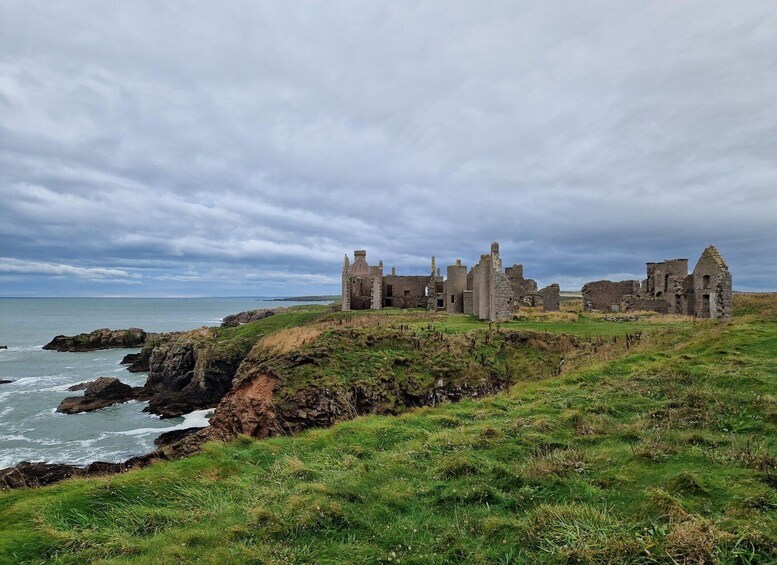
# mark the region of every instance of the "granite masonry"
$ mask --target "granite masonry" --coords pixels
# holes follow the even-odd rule
[[[615,282],[603,280],[587,283],[582,290],[584,311],[633,311],[642,310],[707,318],[730,318],[732,314],[732,278],[727,265],[715,246],[709,246],[702,254],[692,273],[688,274],[688,259],[672,259],[657,263],[647,262],[647,278],[641,282],[634,280]]]
[[[477,264],[470,270],[459,260],[448,266],[444,278],[436,263],[436,258],[432,256],[430,273],[426,275],[398,275],[393,267],[390,274],[385,274],[382,260],[377,266],[370,266],[366,259],[366,250],[355,250],[353,263],[346,254],[342,274],[342,310],[380,309],[385,307],[418,308],[474,315],[481,319],[493,321],[503,321],[511,319],[514,311],[521,307],[542,307],[544,311],[555,311],[559,309],[559,285],[555,284],[539,289],[535,280],[523,278],[523,265],[517,264],[504,270],[499,251],[499,243],[492,243],[489,254],[482,254]]]

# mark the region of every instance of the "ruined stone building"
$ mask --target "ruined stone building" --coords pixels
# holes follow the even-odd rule
[[[587,283],[582,290],[584,311],[628,311],[643,310],[708,318],[727,318],[731,316],[732,293],[732,279],[727,265],[718,251],[713,245],[703,251],[692,273],[688,274],[688,259],[673,259],[657,263],[647,262],[647,278],[641,282],[634,280],[615,282],[603,280]]]
[[[503,269],[498,243],[493,243],[489,254],[481,255],[479,262],[470,270],[458,260],[447,268],[444,278],[433,256],[429,275],[397,275],[393,267],[390,275],[384,275],[382,260],[377,267],[368,265],[365,251],[355,251],[353,264],[346,255],[342,275],[342,310],[377,309],[387,307],[418,308],[474,315],[481,319],[495,321],[510,320],[514,311],[522,306],[542,306],[545,311],[559,310],[559,286],[554,284],[538,290],[536,281],[523,278],[523,265],[516,265]]]

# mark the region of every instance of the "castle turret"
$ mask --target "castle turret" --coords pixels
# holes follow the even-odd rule
[[[342,275],[342,311],[350,311],[350,276],[349,278],[350,264],[349,257],[345,253]]]

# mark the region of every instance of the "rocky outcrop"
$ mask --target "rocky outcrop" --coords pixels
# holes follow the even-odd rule
[[[51,342],[45,345],[42,349],[64,352],[79,352],[117,348],[130,348],[141,347],[150,335],[140,328],[130,328],[123,330],[100,329],[92,332],[70,336],[58,335]]]
[[[13,382],[12,380],[4,380],[0,379],[0,384],[9,384]]]
[[[215,329],[203,328],[197,330],[160,334],[146,334],[145,343],[140,352],[126,355],[121,363],[129,364],[128,371],[133,372],[149,371],[145,386],[132,389],[118,381],[104,391],[95,391],[93,395],[88,388],[84,397],[65,398],[58,410],[65,413],[75,413],[97,409],[132,399],[136,399],[150,402],[144,411],[159,415],[164,418],[178,417],[198,409],[215,407],[230,388],[238,367],[251,345],[241,347],[229,342],[220,342]]]
[[[252,379],[245,381],[231,391],[218,405],[211,420],[211,425],[218,436],[224,439],[235,437],[240,434],[244,434],[259,438],[267,438],[283,431],[277,420],[274,403],[274,393],[279,380],[270,374],[263,373]]]
[[[141,388],[134,388],[115,378],[101,377],[86,384],[84,396],[64,398],[56,410],[66,414],[73,414],[98,410],[118,403],[122,403],[136,398],[140,392]],[[72,386],[70,390],[75,390]]]
[[[157,451],[150,454],[133,458],[121,463],[95,462],[83,467],[65,464],[54,464],[39,462],[22,462],[14,467],[4,469],[0,469],[0,490],[6,490],[18,488],[28,488],[46,486],[72,477],[90,477],[124,472],[132,469],[144,467],[155,461],[166,458],[164,453]]]
[[[180,416],[197,409],[214,407],[232,387],[232,381],[245,354],[240,348],[222,345],[213,339],[214,335],[211,330],[203,329],[178,335],[167,341],[157,344],[149,354],[149,373],[141,398],[150,402],[144,410],[166,418]]]
[[[224,327],[234,327],[243,324],[267,318],[275,314],[278,311],[274,309],[261,309],[257,310],[246,311],[229,315],[223,318],[221,326]]]
[[[187,437],[198,432],[204,428],[202,427],[191,427],[183,429],[169,431],[161,434],[154,440],[154,444],[161,447],[175,444]]]
[[[8,348],[8,346],[4,345],[0,345],[0,350],[7,350]]]
[[[124,472],[145,467],[155,462],[183,457],[196,453],[205,442],[215,439],[209,432],[208,428],[191,428],[183,430],[176,430],[162,434],[154,442],[161,447],[150,453],[132,458],[120,463],[95,462],[85,466],[62,464],[52,464],[40,462],[22,462],[12,468],[0,469],[0,490],[46,486],[69,478],[82,477],[91,477]]]
[[[140,359],[141,353],[131,353],[126,355],[122,359],[119,364],[124,365],[132,365]]]

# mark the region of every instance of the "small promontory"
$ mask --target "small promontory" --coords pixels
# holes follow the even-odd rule
[[[51,342],[43,346],[43,350],[53,350],[63,352],[81,352],[106,349],[142,347],[150,335],[140,328],[132,328],[121,330],[112,330],[106,328],[96,330],[90,333],[84,333],[73,336],[58,335]]]

